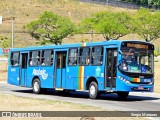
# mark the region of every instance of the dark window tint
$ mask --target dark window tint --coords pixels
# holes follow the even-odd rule
[[[19,64],[19,52],[14,52],[12,53],[11,54],[11,59],[10,57],[11,61],[11,66],[18,66]]]
[[[42,52],[41,65],[45,66],[49,66],[53,64],[53,51],[51,50],[43,50]]]
[[[30,52],[29,65],[32,66],[36,66],[40,64],[40,51],[32,51]]]
[[[101,47],[93,47],[92,50],[91,63],[93,65],[101,65],[103,62],[103,48]]]
[[[78,53],[78,49],[74,48],[75,49],[70,49],[69,51],[68,64],[71,65],[77,65],[77,61]]]
[[[88,65],[90,62],[90,50],[87,46],[86,48],[80,48],[79,57],[79,65]]]

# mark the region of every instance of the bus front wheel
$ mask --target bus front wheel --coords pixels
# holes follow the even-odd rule
[[[36,78],[35,80],[34,78],[33,85],[33,91],[35,94],[39,94],[41,91],[40,86],[40,82],[38,78]]]
[[[91,99],[95,99],[99,96],[98,87],[97,83],[93,81],[93,82],[90,83],[89,88],[89,96]]]
[[[128,97],[129,93],[130,92],[117,92],[119,98],[122,99],[126,99]]]

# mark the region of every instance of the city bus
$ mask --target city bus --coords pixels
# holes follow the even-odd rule
[[[81,91],[88,92],[91,99],[96,99],[100,94],[111,93],[116,93],[121,98],[127,98],[130,92],[153,92],[154,84],[154,45],[150,43],[142,41],[134,40],[108,40],[110,41],[97,42],[74,44],[54,45],[38,46],[34,47],[18,48],[14,48],[10,50],[8,66],[8,84],[32,88],[35,94],[39,94],[47,89],[51,89],[64,92],[77,91]]]

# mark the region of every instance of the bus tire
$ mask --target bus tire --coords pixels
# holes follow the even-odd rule
[[[130,92],[117,92],[119,99],[126,99],[128,97],[129,93]]]
[[[35,78],[33,81],[33,86],[32,84],[33,88],[33,93],[38,94],[40,94],[41,90],[40,86],[40,82],[38,78]]]
[[[89,96],[91,99],[95,99],[99,97],[98,87],[97,83],[93,81],[93,82],[90,83],[89,88]]]

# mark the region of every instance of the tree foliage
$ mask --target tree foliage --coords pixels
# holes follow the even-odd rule
[[[75,29],[75,25],[71,22],[71,20],[65,17],[62,17],[58,15],[48,11],[46,11],[40,15],[38,19],[39,20],[32,21],[31,23],[27,24],[27,28],[29,31],[32,37],[37,38],[35,39],[41,40],[40,44],[52,43],[58,45],[56,44],[61,44],[63,39],[70,35],[72,35]]]
[[[131,18],[128,14],[124,12],[118,13],[103,12],[99,12],[99,13],[94,14],[90,17],[88,18],[84,18],[86,19],[82,20],[81,25],[84,31],[87,32],[90,30],[94,30],[94,31],[102,34],[106,40],[114,39],[118,39],[118,38],[123,36],[129,33],[130,31],[129,32],[131,25],[130,27]]]
[[[2,48],[10,48],[11,46],[11,39],[9,39],[9,38],[4,36],[0,36],[0,43]]]
[[[160,47],[156,47],[154,51],[154,54],[156,57],[160,55]]]
[[[160,12],[151,13],[148,9],[140,8],[142,9],[138,10],[135,16],[134,23],[134,27],[135,31],[133,32],[135,32],[141,36],[145,39],[145,41],[149,42],[153,42],[155,40],[160,37]]]
[[[94,30],[94,32],[97,32],[103,35],[106,40],[114,39],[118,39],[123,36],[130,33],[136,33],[142,37],[143,37],[145,41],[150,42],[152,42],[158,38],[160,38],[160,12],[150,12],[150,10],[148,9],[142,8],[138,10],[132,16],[127,13],[123,12],[119,13],[103,12],[101,12],[94,14],[90,17],[83,19],[80,25],[83,31],[83,32],[87,32],[91,30]]]

